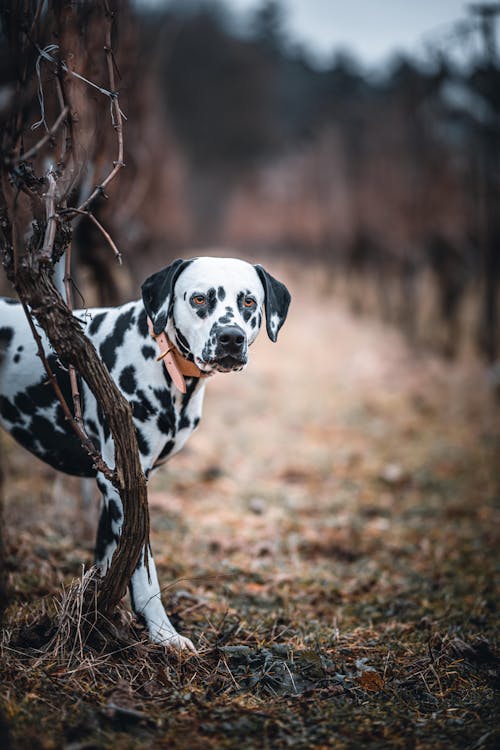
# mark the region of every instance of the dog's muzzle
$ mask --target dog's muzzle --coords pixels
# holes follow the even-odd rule
[[[239,326],[226,326],[218,330],[216,336],[214,356],[208,363],[213,369],[219,372],[228,372],[242,369],[247,363],[247,342],[245,333]]]

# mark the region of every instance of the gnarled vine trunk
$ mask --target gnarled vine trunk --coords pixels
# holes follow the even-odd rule
[[[54,264],[71,249],[72,219],[83,214],[88,220],[95,197],[103,195],[105,187],[115,178],[123,164],[122,116],[115,87],[115,66],[110,36],[115,13],[107,1],[81,4],[54,0],[41,12],[43,3],[11,1],[3,6],[2,19],[11,50],[14,70],[11,85],[13,93],[2,127],[1,195],[0,216],[2,257],[5,269],[23,304],[44,365],[60,401],[62,397],[51,374],[33,319],[42,327],[60,360],[87,383],[107,420],[115,445],[115,467],[108,467],[86,435],[79,411],[76,384],[73,388],[73,404],[61,403],[68,420],[96,465],[109,477],[119,492],[123,503],[124,519],[121,537],[109,570],[98,590],[98,611],[108,616],[124,594],[143,549],[148,549],[149,533],[146,480],[142,471],[131,410],[71,310],[71,294],[65,302],[53,280]],[[104,111],[116,133],[117,153],[103,154],[97,142],[90,151],[88,136],[80,126],[96,115],[96,107],[103,103],[94,96],[97,85],[104,104]],[[84,153],[108,166],[98,185],[76,206],[74,200],[78,177],[84,173]],[[29,128],[37,98],[46,134],[27,149],[24,143],[31,138]],[[90,79],[97,65],[100,78],[95,85]],[[87,137],[84,149],[78,140]]]

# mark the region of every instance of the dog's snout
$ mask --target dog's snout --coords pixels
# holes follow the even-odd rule
[[[236,355],[242,352],[245,341],[245,335],[239,327],[235,326],[227,326],[219,331],[217,338],[217,342],[220,348],[226,353]]]

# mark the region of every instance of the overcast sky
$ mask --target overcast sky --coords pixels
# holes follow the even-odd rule
[[[424,39],[447,36],[452,29],[453,22],[466,17],[468,3],[463,0],[281,0],[281,4],[287,12],[288,19],[287,26],[291,37],[305,43],[313,52],[329,56],[334,48],[343,47],[351,50],[362,62],[370,65],[381,63],[396,50],[403,50],[414,54],[422,51]],[[229,0],[225,3],[230,10],[245,12],[261,4],[255,0]]]

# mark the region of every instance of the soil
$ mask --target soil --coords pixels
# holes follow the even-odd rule
[[[204,419],[186,449],[150,482],[152,542],[166,606],[179,630],[197,644],[199,655],[177,655],[148,643],[146,633],[123,606],[109,634],[82,634],[77,612],[68,605],[71,582],[91,566],[97,498],[85,506],[79,481],[58,475],[3,437],[10,602],[3,628],[0,670],[0,745],[17,748],[305,748],[494,748],[499,744],[498,553],[500,546],[500,481],[498,411],[481,368],[472,362],[448,363],[408,347],[394,330],[346,311],[323,272],[306,279],[284,268],[294,301],[277,345],[261,334],[245,374],[218,376],[208,383]]]

